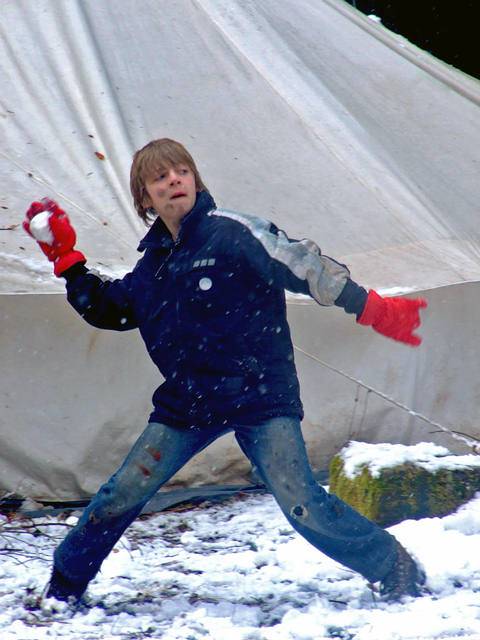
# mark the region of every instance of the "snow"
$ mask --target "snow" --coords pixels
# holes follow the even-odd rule
[[[397,296],[402,296],[408,294],[413,294],[417,292],[417,289],[406,286],[399,286],[395,287],[380,287],[376,289],[379,295],[390,297]],[[311,297],[303,294],[299,294],[288,291],[286,291],[286,299],[289,304],[311,304],[313,305],[318,304]]]
[[[49,577],[52,551],[76,518],[51,517],[34,520],[0,521],[0,637],[4,640],[39,640],[57,638],[92,640],[137,640],[143,638],[173,640],[319,640],[334,638],[346,640],[407,640],[480,639],[480,495],[447,517],[405,521],[389,529],[426,568],[429,594],[397,604],[381,603],[363,579],[315,550],[291,529],[269,494],[256,494],[142,517],[131,526],[104,563],[100,574],[90,585],[84,605],[75,610],[50,598],[38,606],[38,599]]]
[[[347,477],[352,478],[361,473],[362,469],[367,467],[372,477],[377,477],[382,469],[398,466],[407,463],[412,463],[434,473],[442,469],[448,469],[452,470],[476,467],[480,467],[480,456],[474,454],[460,455],[452,455],[447,448],[428,442],[422,442],[415,445],[409,445],[381,443],[375,444],[351,441],[342,450],[340,454],[344,465],[343,471]]]
[[[377,292],[379,295],[392,297],[395,296],[399,296],[415,292],[416,290],[411,287],[404,286],[400,287],[398,286],[396,287],[388,287],[378,288]]]

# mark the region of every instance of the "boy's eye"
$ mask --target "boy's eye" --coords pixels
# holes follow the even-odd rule
[[[160,173],[159,173],[153,178],[152,182],[158,182],[167,179],[169,171],[164,171]],[[184,176],[190,174],[190,169],[187,167],[178,167],[174,169],[178,175],[180,175]]]

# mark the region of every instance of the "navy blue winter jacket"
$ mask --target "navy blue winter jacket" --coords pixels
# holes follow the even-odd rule
[[[158,217],[140,244],[138,250],[145,253],[133,270],[121,279],[110,281],[89,270],[83,265],[76,265],[65,272],[68,300],[87,322],[96,327],[121,331],[138,328],[152,359],[166,380],[155,392],[150,420],[180,427],[216,425],[257,424],[271,417],[285,415],[303,417],[289,329],[286,318],[285,290],[310,295],[322,305],[338,304],[350,313],[362,313],[367,292],[350,279],[347,267],[323,255],[311,240],[293,241],[267,220],[217,208],[208,192],[200,192],[193,210],[183,219],[176,242]]]

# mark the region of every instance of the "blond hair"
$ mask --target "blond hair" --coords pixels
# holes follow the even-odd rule
[[[136,210],[140,218],[149,226],[155,216],[145,204],[147,193],[145,187],[146,180],[157,172],[181,164],[187,165],[193,173],[195,178],[196,191],[208,191],[203,182],[191,155],[181,143],[167,138],[162,138],[150,142],[134,154],[130,174],[130,188]]]

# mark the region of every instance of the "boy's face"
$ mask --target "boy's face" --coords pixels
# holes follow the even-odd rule
[[[166,220],[179,223],[182,218],[193,208],[196,200],[196,187],[194,174],[187,164],[179,164],[177,165],[162,169],[149,176],[145,181],[145,188],[148,195],[144,198],[144,207],[153,207],[157,213],[164,221]]]

